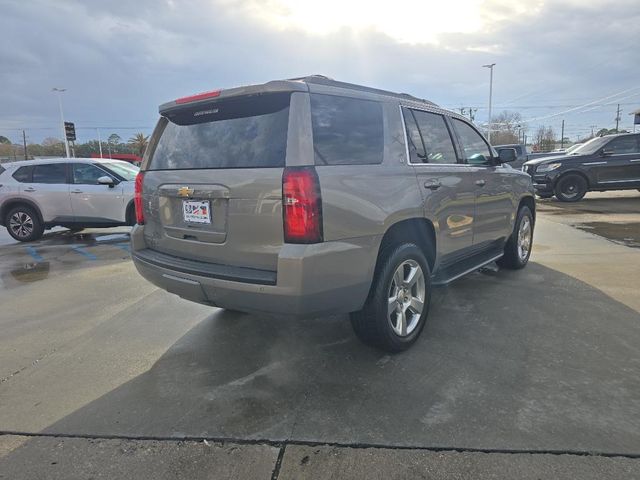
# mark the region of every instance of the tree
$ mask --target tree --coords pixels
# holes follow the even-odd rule
[[[551,126],[547,127],[543,126],[539,126],[534,136],[534,147],[537,147],[537,151],[548,152],[555,148],[556,139],[556,135],[554,130]]]
[[[520,132],[527,130],[521,125],[522,117],[518,112],[503,111],[503,112],[493,118],[491,124],[492,124],[491,143],[495,145],[499,145],[520,143]]]
[[[11,145],[12,143],[7,137],[1,136],[0,137],[0,144]]]
[[[129,139],[128,144],[134,152],[140,156],[143,156],[145,150],[148,144],[149,136],[146,136],[142,133],[138,133]]]
[[[112,133],[108,138],[107,143],[112,146],[116,146],[120,144],[121,142],[121,137],[115,133]]]

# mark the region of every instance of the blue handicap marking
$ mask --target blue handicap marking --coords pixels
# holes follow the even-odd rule
[[[71,248],[77,253],[84,256],[90,260],[97,260],[97,257],[83,248],[79,246],[72,246]]]
[[[42,256],[38,254],[37,250],[32,246],[29,246],[25,247],[26,251],[30,254],[32,258],[38,262],[40,262],[44,260]]]
[[[128,243],[114,243],[113,245],[118,248],[128,253],[130,253],[130,247]]]

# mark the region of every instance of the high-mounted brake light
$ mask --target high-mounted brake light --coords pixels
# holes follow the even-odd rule
[[[205,99],[218,97],[221,93],[221,90],[217,90],[213,91],[205,92],[189,96],[176,99],[175,102],[177,104],[183,104],[192,102]]]
[[[144,172],[140,171],[136,176],[135,181],[134,202],[136,217],[136,222],[141,225],[145,224],[144,219],[143,202],[142,198],[143,184]]]
[[[303,244],[318,243],[323,241],[322,201],[319,180],[314,167],[290,167],[284,169],[282,191],[283,203],[284,239],[286,243],[298,243]]]

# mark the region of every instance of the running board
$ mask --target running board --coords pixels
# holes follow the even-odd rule
[[[502,250],[498,252],[494,249],[472,256],[462,261],[450,266],[439,270],[432,278],[432,285],[437,286],[446,285],[461,277],[477,270],[502,257],[504,253]]]

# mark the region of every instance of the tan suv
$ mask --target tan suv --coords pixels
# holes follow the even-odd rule
[[[136,267],[145,278],[168,291],[195,302],[241,311],[301,315],[349,313],[356,333],[362,340],[390,351],[404,350],[417,339],[426,321],[432,285],[446,283],[495,260],[507,268],[524,268],[530,256],[535,213],[533,187],[529,176],[504,164],[516,158],[514,150],[503,150],[498,157],[478,131],[465,118],[413,97],[313,76],[200,94],[165,103],[136,182],[137,225],[132,232],[132,252]]]

